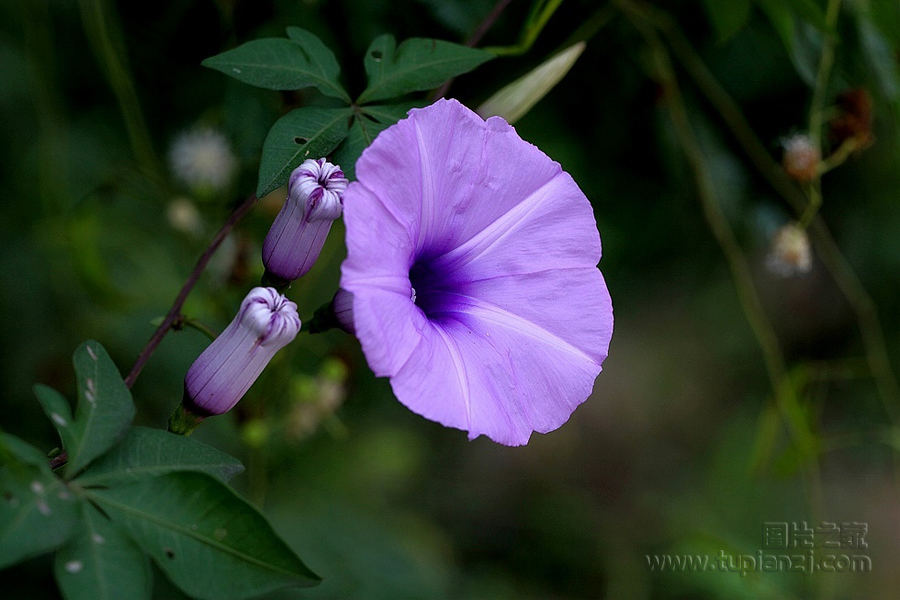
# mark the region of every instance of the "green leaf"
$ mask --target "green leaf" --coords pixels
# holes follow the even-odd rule
[[[871,22],[881,29],[882,33],[896,50],[900,50],[900,3],[895,0],[870,0],[868,4],[871,16]]]
[[[148,558],[140,549],[90,503],[81,501],[82,526],[77,534],[57,552],[55,559],[55,577],[65,600],[116,600],[124,598],[131,600],[150,599],[152,590],[152,576]]]
[[[292,32],[304,41],[273,38],[253,40],[235,48],[204,60],[202,65],[219,71],[247,84],[271,90],[294,90],[315,86],[322,94],[349,102],[349,96],[337,82],[338,67],[333,55],[319,40],[307,32],[300,33]]]
[[[57,430],[63,443],[63,448],[67,451],[77,447],[79,440],[71,410],[68,400],[53,388],[40,384],[36,384],[33,389],[45,413]]]
[[[825,13],[822,5],[813,0],[785,0],[785,2],[794,12],[797,16],[823,33],[828,33],[830,28],[828,26]]]
[[[720,43],[728,40],[744,27],[749,20],[752,5],[750,0],[702,0]]]
[[[358,99],[359,104],[397,97],[411,92],[435,88],[449,78],[468,72],[494,57],[492,53],[439,40],[420,38],[408,38],[397,47],[394,37],[386,34],[375,39],[367,51],[364,62],[368,80],[368,86]]]
[[[582,41],[555,55],[521,77],[500,89],[475,110],[481,117],[486,119],[492,116],[501,116],[511,125],[524,115],[551,90],[555,87],[570,70],[587,45]]]
[[[125,436],[134,417],[135,409],[130,393],[116,367],[102,346],[96,340],[83,343],[75,352],[73,358],[78,386],[78,400],[75,417],[74,432],[75,445],[68,449],[69,457],[66,474],[70,478],[82,470],[92,461],[105,453]]]
[[[52,550],[67,540],[79,522],[76,498],[63,482],[51,472],[46,458],[35,448],[9,435],[0,434],[0,442],[6,455],[0,469],[0,568],[16,563],[26,558]]]
[[[316,87],[325,95],[343,100],[349,104],[351,99],[339,82],[340,67],[334,54],[319,38],[312,33],[299,27],[288,27],[286,31],[289,38],[296,43],[305,51],[314,70],[325,80],[332,85],[324,89],[318,85]]]
[[[406,116],[411,108],[421,105],[421,103],[406,103],[387,105],[369,105],[361,108],[361,113],[354,120],[348,136],[334,154],[333,161],[340,165],[347,178],[351,180],[355,179],[355,165],[362,152],[377,136],[382,131]]]
[[[348,125],[352,112],[350,108],[332,108],[304,107],[292,111],[277,121],[269,131],[263,146],[257,191],[257,197],[262,197],[287,181],[292,171],[306,159],[323,157],[330,153],[347,135]]]
[[[38,449],[24,441],[12,435],[0,432],[0,466],[21,462],[31,466],[37,467],[49,474],[51,473],[48,457]]]
[[[900,78],[898,78],[898,59],[885,39],[880,32],[870,20],[864,16],[859,16],[857,24],[862,44],[861,48],[866,59],[866,65],[871,70],[885,97],[892,100],[897,98],[900,87]]]
[[[781,0],[756,0],[760,8],[764,13],[778,34],[788,54],[792,53],[794,30],[794,14],[786,4]]]
[[[89,495],[119,524],[125,528],[133,540],[151,557],[176,585],[190,595],[205,599],[240,599],[287,587],[315,585],[320,580],[275,533],[263,516],[218,479],[204,473],[176,472],[144,480],[129,486],[105,490],[90,490]]]
[[[198,441],[161,430],[135,426],[123,441],[110,452],[91,465],[76,479],[80,486],[111,485],[133,483],[139,480],[176,471],[201,471],[226,480],[241,472],[244,468],[238,460]]]

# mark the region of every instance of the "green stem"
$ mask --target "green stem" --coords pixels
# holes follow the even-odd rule
[[[483,49],[499,56],[511,56],[524,54],[530,49],[552,16],[564,0],[537,0],[533,6],[518,43],[510,46],[496,46]]]
[[[98,60],[101,64],[118,103],[129,137],[133,153],[136,159],[149,174],[162,178],[163,169],[152,145],[151,138],[142,113],[138,96],[127,65],[126,50],[118,20],[107,0],[80,0],[79,4],[86,35]]]
[[[841,0],[828,0],[825,17],[826,33],[824,39],[812,98],[809,111],[809,133],[815,147],[821,149],[821,135],[822,113],[829,80],[834,61],[835,51],[837,22],[841,5]]]
[[[30,0],[21,4],[24,29],[25,55],[29,67],[28,72],[38,129],[39,176],[36,180],[36,187],[44,215],[48,218],[55,217],[67,219],[69,215],[67,197],[69,188],[67,179],[66,132],[62,105],[59,100],[61,95],[53,83],[56,75],[52,21],[46,0]],[[66,221],[61,224],[66,231],[70,229]]]
[[[802,230],[806,230],[817,215],[822,203],[822,198],[821,187],[815,179],[810,184],[808,193],[809,201],[798,221],[798,228]]]
[[[197,319],[189,318],[185,318],[182,322],[184,326],[192,328],[202,333],[212,341],[216,340],[217,334],[211,328]]]
[[[809,133],[813,145],[821,156],[822,143],[821,138],[822,118],[826,93],[834,61],[835,51],[835,33],[840,10],[841,0],[828,0],[826,11],[826,32],[817,72],[815,85],[809,109],[808,125]],[[822,203],[821,177],[818,173],[810,183],[808,191],[809,201],[802,214],[799,221],[799,228],[806,229],[820,210]]]
[[[666,38],[674,53],[696,85],[714,107],[758,171],[794,210],[800,216],[813,201],[784,171],[780,165],[773,160],[736,103],[711,73],[674,21],[665,13],[646,4],[637,4],[628,0],[619,0],[618,5],[625,11],[629,11],[654,25]],[[843,255],[823,219],[817,212],[810,220],[808,229],[817,254],[851,305],[855,313],[869,364],[876,382],[882,404],[894,424],[900,422],[900,387],[893,372],[874,302]]]
[[[171,415],[168,422],[168,431],[175,434],[186,437],[192,434],[195,429],[201,424],[205,417],[197,415],[186,409],[183,405],[179,405]]]
[[[716,197],[715,191],[703,152],[689,119],[667,51],[653,28],[642,17],[643,11],[628,0],[621,0],[619,5],[644,38],[653,53],[658,76],[663,87],[667,104],[677,137],[693,170],[704,216],[727,261],[741,305],[762,352],[766,369],[777,405],[797,450],[809,462],[804,477],[810,503],[818,514],[822,505],[822,494],[818,471],[817,443],[814,434],[810,430],[788,374],[785,362],[774,330],[765,313],[754,283],[749,265]]]

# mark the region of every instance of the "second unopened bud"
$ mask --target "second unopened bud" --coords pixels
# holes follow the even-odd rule
[[[342,195],[349,182],[340,168],[321,158],[316,160],[306,160],[291,174],[286,201],[268,233],[263,246],[263,261],[270,280],[288,282],[298,278],[307,273],[318,258],[334,220],[342,215]]]

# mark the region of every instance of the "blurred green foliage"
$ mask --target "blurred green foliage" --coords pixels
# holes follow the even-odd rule
[[[241,458],[248,469],[234,484],[272,518],[276,529],[324,579],[321,587],[276,598],[890,598],[900,584],[893,564],[898,551],[896,453],[900,438],[873,379],[853,307],[816,253],[810,274],[784,280],[765,269],[772,232],[792,217],[791,207],[756,169],[701,85],[677,58],[674,71],[719,204],[746,257],[761,303],[787,360],[795,413],[815,436],[816,460],[794,451],[783,415],[772,406],[772,386],[725,260],[703,217],[690,161],[686,159],[647,40],[617,2],[563,1],[527,52],[494,60],[454,82],[449,93],[474,108],[504,85],[542,63],[603,10],[611,10],[566,78],[516,124],[518,132],[564,166],[593,202],[605,249],[601,265],[617,308],[615,338],[593,396],[564,427],[521,448],[504,448],[421,419],[393,400],[388,383],[372,377],[354,339],[337,331],[301,339],[278,356],[234,413],[204,423],[196,438]],[[255,189],[262,144],[271,125],[290,110],[317,100],[316,92],[274,92],[251,88],[200,66],[202,60],[254,38],[281,36],[288,25],[311,30],[336,52],[351,97],[366,88],[360,55],[381,34],[464,41],[493,9],[491,0],[268,0],[171,0],[163,3],[17,0],[0,2],[0,176],[5,192],[0,208],[0,428],[48,450],[59,442],[30,389],[36,381],[74,395],[69,355],[84,339],[99,339],[126,373],[212,235],[236,203]],[[839,92],[862,87],[873,97],[874,143],[823,177],[821,215],[875,305],[894,373],[900,356],[900,79],[900,9],[895,0],[845,0],[831,29],[824,0],[666,0],[653,4],[668,15],[749,123],[771,160],[779,162],[783,138],[806,129],[823,46],[832,35],[835,59],[824,91],[823,118],[831,119]],[[763,522],[866,521],[872,573],[651,573],[645,556],[660,554],[755,554],[761,547]],[[280,200],[264,199],[219,252],[185,307],[185,314],[220,331],[260,273],[259,248]],[[138,424],[160,428],[180,398],[184,372],[208,341],[196,330],[169,334],[134,386]],[[239,163],[238,175],[225,191],[199,194],[177,181],[166,158],[175,135],[199,124],[224,132]],[[344,230],[336,225],[317,266],[289,292],[307,319],[337,286]],[[0,573],[4,599],[57,597],[47,556]],[[531,2],[511,1],[480,44],[499,47],[518,45]],[[189,226],[171,209],[184,199],[198,213]],[[156,598],[179,598],[179,593],[157,572]],[[811,477],[818,481],[819,498],[810,505]]]

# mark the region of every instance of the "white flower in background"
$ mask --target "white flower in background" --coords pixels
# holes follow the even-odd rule
[[[770,271],[778,275],[785,277],[804,274],[810,271],[812,264],[812,254],[809,239],[805,230],[800,228],[794,222],[783,226],[775,234],[770,251],[767,257],[766,264]]]
[[[218,192],[223,190],[231,181],[237,169],[237,160],[233,153],[227,140],[223,134],[213,129],[204,127],[182,132],[174,140],[169,151],[169,163],[176,178],[194,190]]]
[[[807,134],[797,134],[783,141],[784,149],[782,164],[789,176],[798,181],[804,182],[813,180],[817,176],[821,159],[819,148]]]
[[[203,231],[203,220],[201,214],[191,200],[183,196],[180,196],[173,199],[168,205],[166,211],[166,215],[172,228],[181,232],[196,236],[200,236]]]

